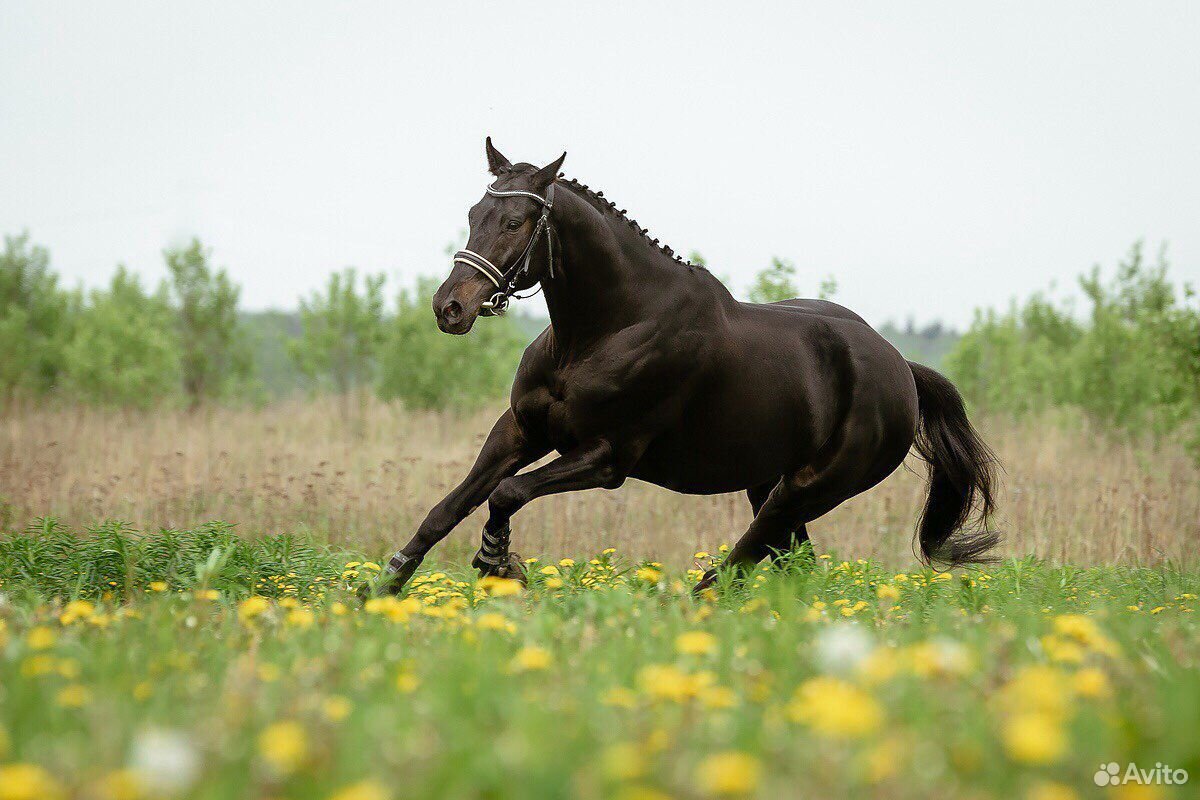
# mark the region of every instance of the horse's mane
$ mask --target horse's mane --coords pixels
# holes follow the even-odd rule
[[[674,251],[671,247],[660,243],[659,239],[650,237],[648,229],[641,226],[633,219],[628,216],[626,209],[618,209],[615,203],[605,197],[603,191],[595,191],[573,178],[566,179],[561,172],[558,177],[559,181],[574,189],[579,196],[602,213],[611,213],[638,233],[647,244],[692,271],[705,268],[701,265],[695,264]]]
[[[660,252],[691,271],[705,270],[704,265],[696,264],[676,253],[671,247],[660,243],[659,239],[650,237],[648,229],[641,226],[633,219],[628,216],[626,209],[618,209],[615,203],[605,197],[603,191],[595,191],[573,178],[568,179],[564,177],[564,173],[559,173],[557,181],[574,190],[577,195],[603,214],[608,213],[613,214],[635,231],[653,249]],[[505,174],[520,174],[524,172],[537,170],[535,166],[524,163],[519,163],[501,171]]]

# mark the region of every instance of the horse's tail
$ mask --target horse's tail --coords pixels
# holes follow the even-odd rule
[[[920,364],[909,362],[917,387],[920,422],[915,443],[916,452],[929,464],[929,491],[919,523],[917,536],[923,561],[944,563],[950,566],[994,561],[985,554],[1000,542],[1000,533],[987,530],[986,524],[993,510],[993,486],[996,457],[974,429],[967,417],[962,397],[952,383],[936,371]],[[975,523],[964,530],[974,511],[978,515]]]

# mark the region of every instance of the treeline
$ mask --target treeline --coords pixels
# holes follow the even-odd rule
[[[369,390],[416,407],[468,405],[503,395],[530,334],[516,318],[502,318],[478,327],[470,338],[445,336],[432,323],[427,300],[437,283],[427,279],[387,301],[383,274],[359,276],[353,268],[332,274],[324,287],[301,300],[297,330],[290,330],[290,315],[274,313],[250,315],[238,311],[239,289],[224,270],[212,266],[210,252],[197,240],[163,252],[169,277],[155,287],[145,287],[137,275],[119,266],[106,289],[64,289],[51,269],[48,252],[24,235],[6,237],[0,264],[0,403],[22,398],[56,397],[72,401],[140,407],[180,401],[193,407],[215,400],[259,400],[276,393],[281,384],[351,395]]]
[[[1051,407],[1074,407],[1111,426],[1129,431],[1173,436],[1187,443],[1200,459],[1200,314],[1194,289],[1186,285],[1178,292],[1168,277],[1168,263],[1162,250],[1152,264],[1146,258],[1139,242],[1118,265],[1114,276],[1106,281],[1098,267],[1079,279],[1087,307],[1080,313],[1071,302],[1037,294],[1002,311],[977,311],[973,324],[946,359],[945,368],[969,400],[982,407],[1020,414]]]
[[[64,288],[52,270],[48,252],[22,235],[6,237],[0,259],[0,404],[19,398],[61,398],[69,401],[140,407],[174,402],[195,407],[210,401],[263,400],[297,391],[330,392],[346,398],[345,409],[367,392],[417,408],[470,406],[505,396],[524,347],[547,321],[514,314],[475,326],[469,338],[440,334],[427,304],[438,282],[432,278],[389,292],[383,274],[361,275],[351,268],[332,274],[324,286],[300,300],[299,312],[239,312],[239,289],[198,240],[163,252],[168,278],[149,288],[135,274],[119,266],[107,287],[88,291]],[[940,367],[952,377],[972,404],[989,410],[1023,414],[1051,407],[1073,407],[1118,429],[1175,436],[1190,443],[1200,458],[1200,314],[1192,288],[1175,289],[1163,254],[1150,264],[1138,243],[1107,280],[1098,268],[1080,278],[1086,309],[1040,293],[1003,311],[979,311],[963,337],[941,326],[885,325],[880,329],[907,357]],[[814,293],[828,298],[837,291],[832,277],[802,288],[794,264],[776,258],[749,286],[745,296],[759,303]]]

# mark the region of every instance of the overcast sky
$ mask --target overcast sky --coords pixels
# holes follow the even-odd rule
[[[1200,282],[1200,2],[796,3],[493,3],[3,2],[0,11],[0,232],[30,231],[71,285],[104,283],[118,261],[157,280],[163,246],[198,234],[240,284],[247,307],[291,307],[336,267],[384,270],[401,282],[448,271],[443,247],[457,236],[487,182],[482,140],[487,133],[511,159],[545,163],[567,150],[566,173],[602,190],[678,252],[698,251],[739,289],[775,254],[796,261],[807,294],[829,273],[840,283],[837,299],[876,322],[907,317],[965,325],[974,306],[999,305],[1055,282],[1066,289],[1095,262],[1111,266],[1136,238],[1168,243],[1176,278]]]

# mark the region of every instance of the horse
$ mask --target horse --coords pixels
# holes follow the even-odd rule
[[[502,315],[511,297],[541,285],[551,323],[525,350],[514,379],[508,409],[497,419],[465,479],[431,509],[409,542],[388,560],[383,576],[389,591],[400,592],[430,549],[486,500],[489,514],[472,566],[484,575],[525,579],[521,560],[510,551],[511,519],[525,504],[545,495],[598,488],[615,489],[631,478],[690,495],[746,492],[754,519],[721,564],[703,574],[695,591],[712,587],[724,569],[742,577],[766,556],[777,557],[808,541],[807,524],[882,481],[914,450],[928,465],[928,492],[915,537],[923,562],[954,566],[984,561],[1001,536],[985,526],[992,513],[995,456],[971,425],[954,384],[929,367],[908,361],[857,314],[831,301],[805,299],[759,304],[738,301],[708,269],[680,258],[602,195],[559,172],[567,153],[544,167],[511,162],[486,138],[487,168],[495,180],[469,212],[469,239],[431,300],[437,324],[446,334],[467,335],[480,316]],[[558,456],[529,472],[520,471],[553,452]]]

